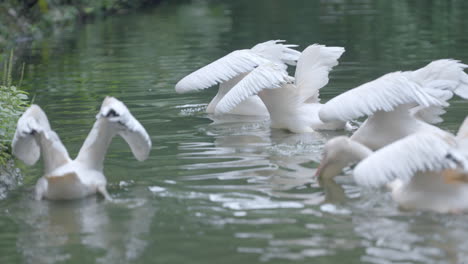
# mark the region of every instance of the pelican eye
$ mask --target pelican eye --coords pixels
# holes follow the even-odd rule
[[[115,110],[111,109],[107,114],[106,117],[118,117],[119,115]]]

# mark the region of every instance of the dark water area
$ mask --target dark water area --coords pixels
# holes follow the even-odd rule
[[[32,195],[35,183],[42,174],[42,164],[22,168],[23,184],[1,195],[0,206],[0,263],[318,263],[465,263],[468,259],[468,216],[399,211],[386,190],[367,190],[358,186],[346,175],[337,178],[347,197],[341,203],[329,203],[314,177],[323,144],[329,138],[346,132],[328,132],[296,135],[270,128],[268,119],[231,116],[216,117],[205,114],[204,109],[216,92],[216,88],[189,94],[176,94],[174,88],[176,82],[185,75],[233,50],[247,48],[270,39],[283,39],[300,46],[300,50],[314,43],[346,47],[346,52],[331,73],[329,84],[320,91],[323,102],[340,93],[391,71],[417,69],[436,59],[453,58],[468,63],[468,1],[403,1],[368,0],[292,1],[167,1],[153,8],[92,21],[74,30],[36,42],[21,55],[26,64],[24,87],[47,114],[53,128],[59,135],[72,157],[76,155],[92,125],[103,98],[109,94],[122,100],[151,135],[153,147],[149,160],[137,162],[121,137],[114,140],[107,155],[104,171],[109,183],[108,190],[114,201],[109,203],[96,196],[72,202],[34,201]],[[452,101],[441,127],[454,132],[468,113],[468,104],[456,96]]]

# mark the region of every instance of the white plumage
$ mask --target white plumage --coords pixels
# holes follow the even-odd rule
[[[468,128],[468,117],[461,127],[457,136],[447,133],[443,134],[435,133],[417,133],[395,142],[375,152],[357,165],[353,172],[356,183],[370,187],[376,187],[386,184],[392,189],[392,197],[402,208],[429,210],[440,212],[456,212],[468,209],[468,138],[464,133]]]
[[[300,133],[305,132],[311,132],[317,129],[341,129],[345,127],[345,122],[322,122],[318,117],[318,111],[322,106],[319,102],[319,89],[326,85],[329,80],[328,75],[330,70],[338,64],[338,60],[344,51],[343,47],[328,47],[321,45],[314,44],[306,48],[302,53],[298,61],[296,71],[295,78],[289,77],[285,66],[273,62],[261,65],[240,81],[220,100],[216,108],[215,112],[220,113],[226,113],[230,111],[234,108],[246,98],[253,95],[258,94],[261,99],[264,103],[269,111],[272,127],[277,128],[287,129],[292,132]]]
[[[241,103],[248,98],[257,94],[264,89],[273,89],[280,88],[284,83],[291,82],[295,79],[288,75],[287,69],[286,65],[270,62],[259,66],[256,68],[247,76],[233,87],[220,101],[215,109],[215,113],[228,113],[238,106]]]
[[[335,177],[346,166],[357,163],[374,151],[414,133],[423,132],[446,134],[440,129],[424,121],[436,122],[441,120],[439,115],[445,112],[441,109],[449,104],[447,100],[451,98],[454,93],[461,95],[468,89],[466,74],[462,70],[467,66],[453,60],[440,60],[431,63],[421,69],[411,72],[401,72],[391,73],[339,95],[325,104],[320,111],[319,116],[323,121],[345,121],[367,115],[368,118],[350,138],[342,139],[333,139],[324,146],[324,156],[317,172],[322,177]],[[355,152],[355,145],[359,145],[369,150],[363,156],[361,152]],[[350,144],[345,142],[355,142]]]
[[[113,137],[118,134],[122,136],[129,145],[133,153],[138,160],[144,160],[148,157],[151,147],[151,141],[145,129],[132,115],[123,103],[112,97],[106,97],[97,116],[94,125],[75,160],[70,159],[67,151],[57,135],[51,128],[46,115],[39,106],[33,105],[20,117],[12,144],[13,154],[30,166],[36,162],[42,152],[44,163],[44,176],[39,179],[36,185],[36,199],[76,199],[99,192],[107,199],[111,199],[106,190],[106,179],[103,173],[103,164],[105,155]]]
[[[390,112],[403,105],[408,104],[412,104],[413,106],[432,107],[438,108],[447,106],[446,101],[456,94],[468,100],[468,75],[462,70],[468,66],[455,60],[447,59],[443,59],[432,62],[426,66],[415,71],[389,73],[373,81],[364,84],[340,95],[327,102],[321,110],[319,114],[321,119],[326,122],[339,120],[346,121],[358,118],[365,115],[369,116],[378,111]]]
[[[205,89],[220,83],[225,82],[239,75],[240,74],[249,72],[259,65],[269,62],[269,60],[250,50],[236,50],[221,58],[186,76],[176,84],[175,88],[177,93],[183,93]]]
[[[354,176],[357,183],[361,185],[372,187],[378,187],[397,179],[407,182],[418,172],[433,171],[441,171],[445,169],[456,168],[456,162],[447,157],[450,153],[456,149],[457,145],[455,140],[447,135],[443,135],[432,133],[423,132],[416,133],[378,150],[367,158],[361,161],[356,167],[354,171]]]
[[[417,104],[425,107],[432,106],[445,106],[446,102],[438,98],[433,96],[417,83],[410,80],[405,73],[399,72],[387,74],[373,81],[364,84],[329,100],[320,111],[320,118],[325,121],[343,120],[341,121],[356,119],[362,116],[369,116],[378,111],[390,112],[399,106],[406,104]]]
[[[283,40],[273,40],[258,44],[251,49],[247,49],[234,51],[223,57],[199,69],[180,80],[175,87],[176,92],[183,93],[205,89],[220,83],[218,93],[210,103],[207,109],[207,113],[213,113],[217,104],[230,89],[245,76],[257,67],[271,62],[280,64],[286,66],[286,64],[294,65],[301,53],[293,49],[297,45],[289,45],[281,44]],[[233,109],[229,112],[233,114],[254,115],[268,115],[268,111],[262,103],[257,97],[252,97],[255,99],[248,99],[236,109]]]

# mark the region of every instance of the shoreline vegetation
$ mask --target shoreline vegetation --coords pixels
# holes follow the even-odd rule
[[[6,197],[7,191],[22,183],[23,178],[19,170],[16,166],[12,154],[11,143],[15,130],[17,121],[26,108],[29,104],[28,94],[20,89],[23,78],[24,68],[24,63],[21,68],[21,76],[17,84],[13,84],[13,79],[12,75],[14,63],[13,62],[14,53],[12,50],[2,63],[3,65],[3,70],[0,76],[0,199],[4,199]]]
[[[0,166],[4,166],[12,159],[11,152],[11,141],[14,135],[17,121],[26,108],[29,104],[28,94],[20,89],[23,78],[24,64],[21,71],[21,76],[17,85],[13,84],[12,72],[13,70],[13,60],[14,54],[12,50],[3,63],[3,74],[0,80]]]
[[[159,3],[163,0],[5,0],[0,5],[0,54],[4,54],[12,46],[18,43],[34,41],[55,32],[59,32],[65,28],[74,26],[86,20],[91,18],[127,12]]]

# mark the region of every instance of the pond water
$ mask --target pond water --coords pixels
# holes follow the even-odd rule
[[[399,211],[385,190],[364,190],[345,175],[337,179],[345,194],[331,202],[314,178],[323,144],[328,138],[345,132],[296,135],[269,128],[269,121],[261,118],[242,118],[234,116],[213,117],[204,113],[204,108],[216,92],[216,88],[197,93],[179,95],[174,92],[174,84],[186,74],[236,49],[247,48],[268,39],[285,39],[303,48],[312,43],[345,46],[346,52],[331,74],[330,83],[320,92],[324,101],[346,90],[391,71],[416,69],[435,59],[455,58],[468,63],[468,1],[426,1],[347,0],[313,1],[222,0],[218,1],[171,1],[149,9],[92,21],[75,30],[66,31],[34,44],[22,57],[27,65],[24,87],[46,112],[52,125],[74,158],[93,123],[101,102],[107,94],[122,100],[146,128],[154,142],[149,160],[137,162],[122,138],[115,138],[104,165],[113,202],[96,197],[70,202],[33,201],[32,195],[35,182],[42,174],[42,163],[31,167],[20,166],[24,178],[21,185],[8,192],[0,202],[0,263],[338,263],[468,263],[468,216]],[[441,126],[454,132],[468,112],[467,103],[455,97]]]

